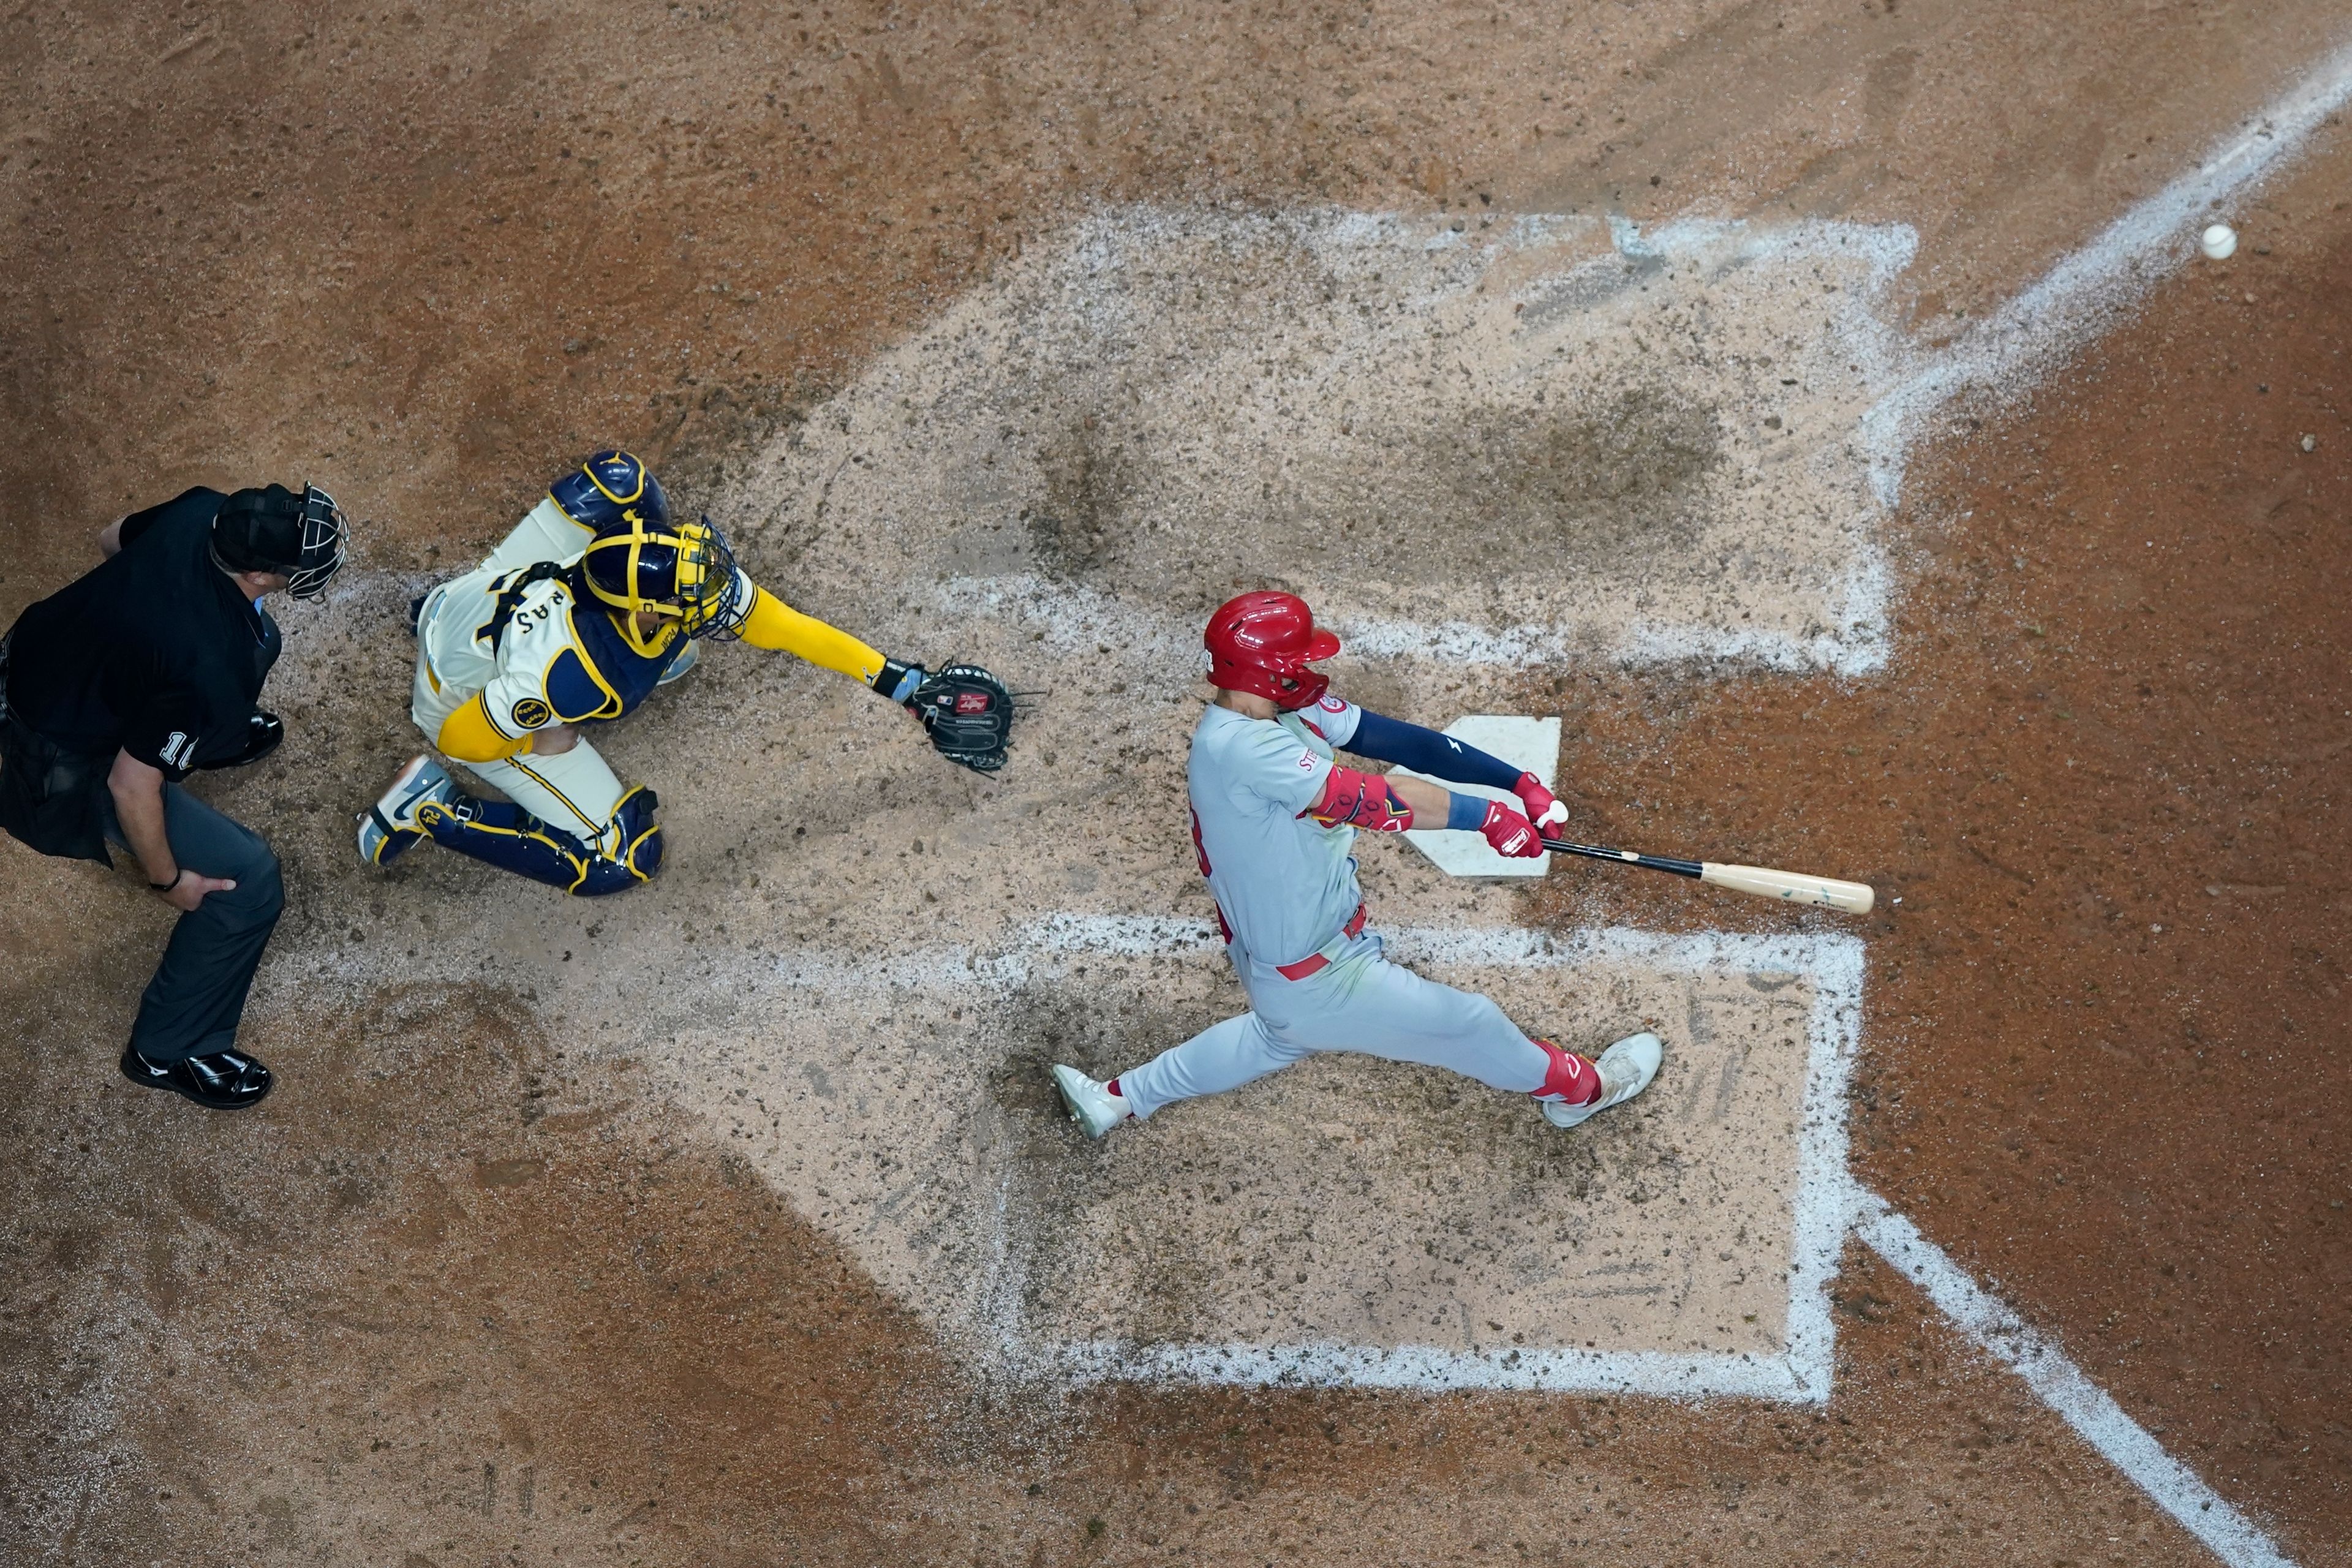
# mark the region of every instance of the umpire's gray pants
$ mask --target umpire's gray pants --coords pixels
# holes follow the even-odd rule
[[[1226,949],[1252,1005],[1252,1011],[1220,1023],[1118,1078],[1120,1092],[1139,1119],[1177,1100],[1231,1089],[1315,1052],[1342,1050],[1444,1068],[1507,1092],[1534,1093],[1545,1084],[1551,1059],[1486,997],[1423,978],[1384,959],[1380,938],[1367,931],[1352,940],[1336,961],[1304,980],[1292,981],[1251,958],[1238,940]]]
[[[261,837],[173,784],[163,786],[166,837],[179,866],[208,877],[235,879],[236,889],[209,893],[194,910],[181,915],[141,1003],[129,1042],[149,1061],[163,1064],[233,1047],[253,974],[285,903],[278,861]],[[103,831],[110,843],[129,851],[110,790],[100,787]]]

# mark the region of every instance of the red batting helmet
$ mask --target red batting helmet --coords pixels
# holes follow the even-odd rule
[[[1267,698],[1285,710],[1298,710],[1315,702],[1328,689],[1328,677],[1306,668],[1309,664],[1334,657],[1341,647],[1336,635],[1315,626],[1309,606],[1296,595],[1270,590],[1244,594],[1222,605],[1211,616],[1202,639],[1210,656],[1210,681],[1221,689],[1246,691]]]

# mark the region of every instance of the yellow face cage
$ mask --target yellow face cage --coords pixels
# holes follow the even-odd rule
[[[675,637],[726,636],[737,629],[746,610],[738,567],[724,538],[707,520],[670,526],[650,522],[633,506],[590,543],[582,560],[583,576],[593,596],[614,610],[624,637],[639,654],[651,657],[668,646]],[[650,631],[640,626],[640,616],[656,617]]]

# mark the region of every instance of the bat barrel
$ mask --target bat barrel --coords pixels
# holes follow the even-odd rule
[[[1701,877],[1702,881],[1743,892],[1856,914],[1869,913],[1874,903],[1874,891],[1867,885],[1772,868],[1704,862]]]

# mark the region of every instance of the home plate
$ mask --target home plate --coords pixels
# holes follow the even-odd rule
[[[1861,945],[1849,936],[1663,935],[1612,929],[1560,940],[1509,929],[1389,931],[1392,954],[1429,976],[1491,994],[1514,1016],[1589,1053],[1645,1026],[1666,1039],[1665,1068],[1644,1097],[1570,1132],[1549,1127],[1528,1100],[1448,1073],[1345,1054],[1315,1057],[1227,1095],[1178,1105],[1092,1143],[1062,1117],[1044,1069],[1058,1059],[1107,1078],[1239,1008],[1242,1001],[1213,939],[1192,921],[1070,914],[1038,922],[1013,949],[986,960],[909,956],[883,977],[850,962],[785,960],[735,995],[757,1037],[720,1016],[683,1023],[662,1076],[751,1164],[925,1319],[975,1358],[1022,1376],[1583,1389],[1817,1400],[1827,1395],[1831,1334],[1824,1291],[1844,1226],[1843,1081],[1860,1013]],[[942,1027],[934,989],[965,1000],[966,1022]]]

